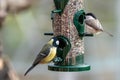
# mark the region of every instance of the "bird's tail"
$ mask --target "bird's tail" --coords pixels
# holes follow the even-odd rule
[[[36,65],[32,65],[25,73],[24,75],[25,77],[28,73],[28,72],[32,70]]]
[[[108,34],[109,36],[113,37],[113,34],[109,33],[109,32],[104,30],[104,32]]]

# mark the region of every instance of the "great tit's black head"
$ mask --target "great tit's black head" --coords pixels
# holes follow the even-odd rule
[[[94,18],[95,19],[97,19],[95,15],[92,13],[86,13],[86,16],[90,16]]]
[[[59,46],[59,40],[55,37],[54,37],[50,39],[49,43],[54,46],[57,47]]]

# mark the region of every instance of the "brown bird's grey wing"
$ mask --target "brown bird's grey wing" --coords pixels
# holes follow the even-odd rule
[[[36,65],[40,63],[40,61],[48,55],[50,51],[51,45],[46,45],[48,44],[44,45],[42,49],[38,55],[37,56],[31,67],[25,72],[24,76],[26,76],[28,72],[32,70]]]
[[[98,26],[97,22],[96,24],[96,20],[86,19],[85,22],[86,24],[96,30],[99,30],[99,28],[95,26]],[[101,29],[102,31],[102,28]]]

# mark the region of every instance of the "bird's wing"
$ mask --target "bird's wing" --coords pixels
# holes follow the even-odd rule
[[[95,29],[95,30],[100,30],[100,29],[103,30],[102,26],[99,26],[100,25],[101,25],[100,22],[98,20],[94,20],[94,19],[91,20],[91,19],[87,19],[85,21],[86,24],[89,26],[92,27],[93,29]],[[97,27],[96,27],[97,26]],[[98,26],[99,26],[99,27]]]
[[[26,71],[24,75],[27,75],[28,72],[33,69],[36,65],[40,63],[40,61],[48,55],[50,51],[50,49],[52,46],[47,44],[45,45],[44,45],[40,52],[37,56],[31,67]]]
[[[98,27],[99,25],[99,27],[103,32],[103,28],[99,20],[98,19],[96,20]]]
[[[44,45],[40,52],[37,56],[34,62],[33,61],[33,65],[36,65],[37,64],[44,58],[48,55],[50,51],[51,45],[46,45],[48,44]]]

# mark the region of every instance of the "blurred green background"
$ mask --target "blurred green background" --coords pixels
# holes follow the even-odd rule
[[[120,63],[120,57],[119,59],[120,53],[120,21],[119,16],[120,12],[119,7],[120,9],[120,0],[84,0],[84,8],[86,12],[91,12],[95,13],[98,18],[101,22],[105,30],[106,30],[110,32],[115,36],[113,38],[108,36],[107,34],[103,33],[97,36],[95,36],[91,38],[85,38],[85,63],[91,65],[91,70],[87,72],[73,72],[75,73],[52,72],[47,70],[47,65],[39,65],[35,68],[29,73],[29,76],[25,77],[23,76],[25,72],[32,63],[36,56],[39,52],[43,45],[48,41],[50,37],[42,35],[46,32],[52,32],[52,26],[50,16],[50,11],[54,9],[54,5],[52,1],[53,0],[40,0],[29,9],[18,14],[9,14],[5,22],[5,27],[3,27],[2,33],[4,52],[10,58],[12,65],[20,77],[21,80],[66,80],[115,80],[119,80],[120,78],[119,73],[120,75],[120,67],[119,69]]]

